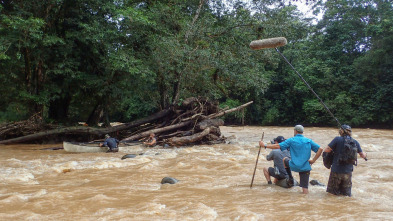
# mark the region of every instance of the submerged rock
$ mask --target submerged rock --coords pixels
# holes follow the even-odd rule
[[[122,160],[129,158],[134,158],[138,155],[134,154],[128,154],[124,155],[121,159]]]
[[[317,180],[312,180],[309,182],[311,185],[324,186],[325,186],[325,185],[321,183]]]
[[[166,184],[166,183],[170,184],[174,184],[178,182],[179,180],[176,179],[171,177],[164,177],[161,182],[161,184]]]

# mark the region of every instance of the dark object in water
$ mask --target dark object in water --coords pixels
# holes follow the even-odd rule
[[[125,155],[120,159],[123,160],[127,158],[134,158],[138,155],[134,154],[127,154]]]
[[[291,186],[289,186],[287,180],[289,179],[285,178],[287,179],[282,179],[277,181],[276,184],[278,186],[285,188],[291,188]],[[299,184],[297,180],[295,178],[294,181],[294,185],[292,186],[299,186]]]
[[[51,147],[49,148],[43,148],[39,150],[56,150],[65,149],[62,147]]]
[[[174,178],[170,177],[164,177],[161,182],[161,184],[166,184],[166,183],[170,184],[174,184],[178,182],[178,180]]]
[[[314,185],[321,186],[325,186],[325,185],[321,183],[317,180],[312,180],[311,179],[310,184],[316,186]]]

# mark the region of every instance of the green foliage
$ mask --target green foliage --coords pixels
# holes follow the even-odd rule
[[[269,108],[265,114],[263,119],[262,124],[267,125],[274,125],[275,123],[280,121],[279,116],[280,116],[280,112],[277,107],[271,107],[273,108]]]
[[[335,125],[335,122],[306,86],[274,49],[252,51],[249,47],[250,42],[257,39],[285,36],[289,43],[279,49],[322,99],[341,122],[359,126],[393,126],[392,106],[393,72],[393,11],[391,2],[383,0],[351,0],[309,1],[316,11],[324,12],[323,19],[314,24],[292,5],[290,0],[232,1],[165,0],[161,1],[124,1],[84,0],[68,1],[50,0],[42,2],[23,0],[22,1],[0,1],[0,103],[0,121],[11,121],[24,119],[40,111],[48,122],[66,122],[86,121],[97,106],[103,107],[104,113],[112,121],[128,121],[143,117],[192,96],[205,96],[231,108],[253,100],[253,104],[245,110],[226,116],[226,121],[238,123],[242,121],[267,125],[292,125],[298,123],[309,125]]]
[[[21,106],[20,104],[16,103],[9,103],[4,111],[0,111],[0,123],[6,122],[10,122],[19,121],[20,119],[24,119],[29,117],[27,109],[25,106]]]
[[[225,115],[223,117],[224,121],[228,123],[241,123],[245,116],[245,112],[248,110],[243,109],[242,110],[233,112]],[[229,109],[234,108],[243,104],[238,100],[227,99],[225,102],[220,104],[220,108],[225,109]]]

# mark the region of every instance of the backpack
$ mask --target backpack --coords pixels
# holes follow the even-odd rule
[[[339,159],[339,163],[342,164],[351,164],[357,166],[357,157],[358,149],[355,141],[352,137],[348,136],[345,136],[344,139],[344,148],[340,155]]]
[[[324,152],[322,153],[323,163],[326,168],[329,169],[331,168],[333,161],[334,153],[332,150],[331,152],[327,153],[329,152]]]

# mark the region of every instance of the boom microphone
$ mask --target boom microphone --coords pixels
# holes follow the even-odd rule
[[[284,37],[275,37],[277,38],[272,38],[260,40],[256,40],[251,42],[250,44],[250,48],[254,50],[257,50],[267,48],[275,48],[286,45],[287,43],[287,39]]]

